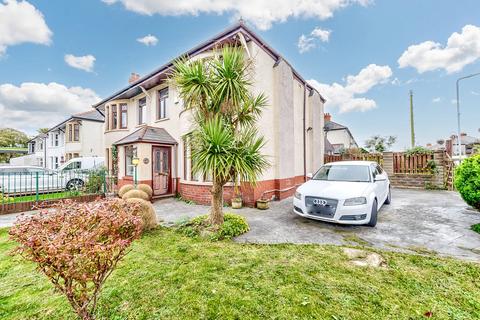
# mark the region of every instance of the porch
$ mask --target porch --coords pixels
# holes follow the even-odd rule
[[[149,185],[153,188],[154,198],[161,198],[175,195],[177,191],[176,185],[177,173],[177,167],[176,163],[177,155],[177,142],[165,129],[161,128],[147,126],[143,126],[136,131],[121,139],[115,143],[118,151],[118,187],[128,184],[140,183]]]

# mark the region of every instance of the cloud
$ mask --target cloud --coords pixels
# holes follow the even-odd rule
[[[11,84],[4,84],[0,85],[0,119],[0,127],[12,127],[30,133],[34,133],[38,127],[50,127],[59,123],[74,113],[91,110],[91,105],[101,100],[93,90],[80,87],[68,87],[54,82],[46,84],[42,83],[30,83],[26,82],[18,86]]]
[[[308,81],[310,85],[317,89],[327,100],[326,107],[330,108],[337,107],[341,113],[355,111],[366,111],[376,107],[376,102],[373,100],[358,96],[366,93],[374,87],[380,84],[387,83],[392,75],[392,69],[388,66],[379,66],[375,64],[370,64],[364,68],[356,75],[350,75],[346,77],[344,85],[336,83],[330,84],[323,84],[313,79]]]
[[[472,91],[471,90],[471,94],[474,95],[479,96],[480,94],[480,92]]]
[[[437,103],[441,102],[442,98],[441,100],[441,97],[435,97],[437,98],[433,98],[432,101],[433,103]]]
[[[331,32],[331,30],[325,30],[318,27],[317,27],[307,36],[303,34],[299,37],[299,39],[297,45],[298,48],[300,53],[304,53],[316,47],[317,39],[322,42],[328,42]]]
[[[96,60],[96,58],[92,55],[79,56],[75,56],[71,54],[67,54],[64,58],[65,62],[70,66],[77,69],[83,70],[89,72],[93,72],[94,64]]]
[[[137,41],[147,46],[154,46],[158,43],[158,39],[154,36],[150,34],[147,35],[147,36],[140,38],[137,39]]]
[[[300,53],[304,53],[307,52],[315,47],[315,45],[314,38],[305,36],[303,33],[299,38],[297,45],[298,48]]]
[[[270,29],[273,23],[284,22],[291,18],[312,18],[324,20],[332,17],[335,11],[353,4],[357,4],[363,6],[367,6],[374,1],[368,0],[278,0],[274,1],[268,0],[234,0],[230,1],[222,0],[178,0],[174,1],[168,0],[101,0],[105,3],[111,5],[117,3],[121,3],[128,10],[136,12],[140,14],[149,15],[157,14],[165,16],[173,16],[190,15],[195,16],[201,14],[231,14],[233,19],[239,19],[240,17],[253,24],[259,29],[264,30]]]
[[[446,46],[442,47],[442,44],[432,41],[427,41],[414,45],[408,47],[398,60],[399,68],[411,67],[415,68],[419,73],[441,69],[443,69],[449,74],[460,71],[467,65],[472,63],[480,58],[480,28],[473,25],[465,25],[460,33],[455,32],[448,38]]]
[[[50,45],[52,33],[48,27],[41,12],[36,9],[33,5],[26,1],[17,2],[16,0],[4,0],[3,5],[0,1],[0,57],[6,52],[8,46],[15,45],[28,42],[46,45]]]
[[[315,37],[320,39],[323,42],[328,42],[331,32],[331,30],[325,30],[318,27],[316,27],[311,33],[311,35]]]

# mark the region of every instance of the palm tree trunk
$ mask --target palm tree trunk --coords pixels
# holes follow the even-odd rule
[[[224,221],[223,210],[223,184],[219,182],[214,180],[211,192],[212,196],[211,201],[210,224],[217,226],[222,225]]]

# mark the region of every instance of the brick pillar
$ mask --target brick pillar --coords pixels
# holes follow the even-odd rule
[[[384,152],[383,155],[383,168],[389,176],[393,176],[394,172],[393,159],[393,152]]]
[[[444,176],[446,171],[445,170],[445,161],[444,156],[445,158],[445,152],[442,150],[436,150],[438,151],[434,151],[434,161],[436,164],[437,172],[432,180],[436,186],[440,188],[444,188],[445,186],[445,178]]]

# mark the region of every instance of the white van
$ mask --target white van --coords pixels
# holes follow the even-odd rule
[[[76,158],[73,158],[66,162],[57,169],[57,171],[63,172],[71,170],[88,170],[97,169],[101,168],[104,164],[104,157],[80,157]]]

